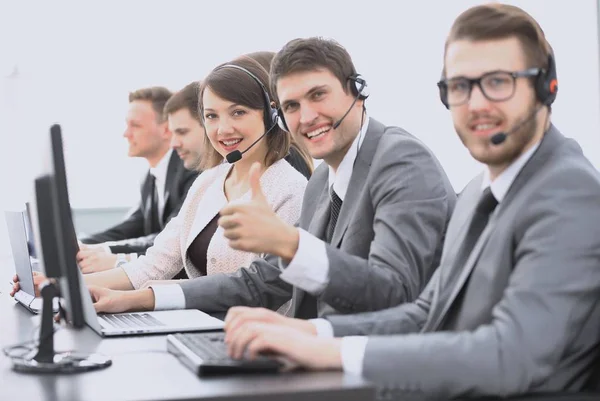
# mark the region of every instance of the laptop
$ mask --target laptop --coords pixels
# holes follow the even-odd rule
[[[184,332],[221,331],[224,326],[224,322],[205,313],[194,309],[158,311],[124,313],[112,314],[96,313],[92,300],[80,270],[78,274],[85,323],[102,337],[125,336],[151,334],[162,334]]]
[[[5,220],[7,225],[10,243],[15,267],[15,271],[19,278],[20,290],[14,295],[14,299],[32,313],[40,313],[42,309],[42,299],[35,296],[33,276],[33,271],[39,271],[38,266],[38,260],[34,257],[35,253],[33,246],[33,240],[30,240],[32,235],[29,224],[28,215],[27,211],[5,211]],[[54,307],[54,312],[58,311],[58,300],[55,300]]]

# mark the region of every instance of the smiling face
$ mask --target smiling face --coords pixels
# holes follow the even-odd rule
[[[532,145],[541,139],[544,130],[543,123],[548,113],[544,110],[526,122],[526,120],[536,111],[538,104],[531,78],[516,78],[514,95],[505,101],[492,101],[486,98],[477,85],[473,85],[469,100],[462,105],[450,107],[455,128],[461,140],[475,159],[497,170],[502,170]],[[445,62],[445,70],[447,79],[459,77],[478,78],[487,73],[494,71],[516,72],[525,70],[529,67],[522,47],[517,37],[510,37],[505,39],[473,41],[464,39],[453,41],[447,47]],[[500,132],[508,133],[507,139],[499,145],[492,144],[489,138]]]
[[[212,145],[219,154],[224,157],[235,150],[244,151],[266,131],[263,119],[263,110],[255,110],[248,107],[225,100],[216,95],[208,86],[203,93],[203,100],[204,123],[207,135]],[[267,150],[267,143],[263,139],[242,156],[245,162],[264,161]]]
[[[296,139],[303,142],[314,159],[322,159],[329,165],[336,169],[359,132],[362,114],[363,100],[357,101],[338,127],[333,130],[333,126],[346,113],[354,101],[354,97],[350,91],[346,91],[337,77],[327,69],[319,69],[311,71],[292,73],[281,77],[277,81],[277,92],[287,126]]]

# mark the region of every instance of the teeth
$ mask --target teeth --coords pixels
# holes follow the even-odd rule
[[[227,146],[232,146],[242,141],[240,140],[242,139],[234,139],[236,140],[221,141]]]
[[[319,136],[326,132],[331,128],[328,127],[323,127],[311,132],[310,132],[306,134],[309,139],[311,139],[317,136]]]
[[[475,126],[475,130],[483,130],[492,129],[496,127],[496,125],[494,124],[479,124]]]

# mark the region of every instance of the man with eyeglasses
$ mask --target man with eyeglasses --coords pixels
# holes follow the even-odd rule
[[[437,399],[461,396],[506,396],[532,392],[580,391],[596,384],[592,378],[600,347],[600,175],[583,155],[578,143],[563,136],[550,122],[550,109],[557,92],[556,70],[551,50],[538,23],[523,10],[510,5],[496,4],[473,7],[457,17],[446,43],[444,77],[438,84],[442,103],[450,110],[457,133],[474,158],[486,165],[483,173],[471,181],[462,192],[450,222],[439,267],[417,301],[377,312],[329,317],[304,322],[283,317],[269,320],[260,309],[232,308],[226,319],[226,339],[230,354],[235,358],[270,351],[310,369],[339,369],[364,376],[379,386],[382,399],[402,398],[406,393]]]

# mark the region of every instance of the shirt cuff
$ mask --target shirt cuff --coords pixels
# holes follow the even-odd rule
[[[317,333],[317,337],[328,338],[333,338],[334,336],[333,327],[331,323],[327,320],[322,318],[315,319],[309,319],[309,322],[313,324],[315,328]]]
[[[105,252],[109,254],[113,254],[112,253],[110,246],[109,247],[108,243],[104,243],[100,245],[102,246],[101,247],[104,251]]]
[[[299,229],[299,241],[298,248],[294,257],[287,266],[279,258],[279,266],[283,271],[280,276],[281,279],[313,295],[317,296],[321,294],[327,286],[329,279],[329,261],[327,255],[325,242],[310,234],[304,230]]]
[[[185,309],[185,298],[183,290],[178,284],[166,284],[164,285],[158,284],[149,287],[153,290],[155,299],[155,306],[154,310],[164,310]]]
[[[363,364],[365,351],[368,340],[368,337],[362,336],[350,336],[346,337],[343,337],[341,341],[341,353],[343,372],[361,376],[363,371]]]

